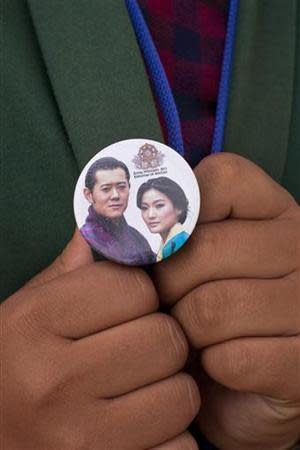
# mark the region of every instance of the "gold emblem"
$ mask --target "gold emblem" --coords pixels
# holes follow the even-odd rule
[[[137,169],[144,169],[142,170],[156,168],[162,165],[164,157],[163,153],[157,150],[155,146],[151,144],[146,143],[141,147],[139,149],[139,154],[134,157],[133,161]]]

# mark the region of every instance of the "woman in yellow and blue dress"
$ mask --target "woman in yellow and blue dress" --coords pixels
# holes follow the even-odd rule
[[[187,217],[188,211],[188,200],[182,188],[174,181],[167,177],[159,177],[151,179],[141,185],[137,194],[137,206],[141,211],[143,219],[151,233],[159,233],[162,239],[156,259],[159,261],[168,257],[179,249],[186,241],[190,236],[184,229],[183,225]]]

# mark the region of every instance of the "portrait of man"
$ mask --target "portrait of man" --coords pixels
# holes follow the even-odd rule
[[[87,217],[85,223],[81,229],[81,234],[94,250],[103,255],[118,262],[134,265],[138,265],[149,264],[155,261],[155,256],[148,242],[140,232],[128,224],[124,216],[128,204],[130,192],[130,174],[128,168],[123,162],[111,157],[103,157],[94,162],[89,168],[86,174],[85,181],[85,185],[83,193],[86,199],[90,204]]]

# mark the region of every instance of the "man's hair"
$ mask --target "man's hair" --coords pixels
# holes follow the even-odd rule
[[[103,157],[93,163],[88,170],[85,179],[85,185],[91,192],[96,182],[96,178],[95,176],[97,171],[102,170],[111,170],[119,168],[123,169],[125,173],[126,178],[129,184],[130,174],[127,166],[123,162],[111,157]]]
[[[137,196],[137,205],[140,210],[142,207],[142,198],[145,192],[154,189],[162,193],[168,197],[174,206],[176,208],[182,211],[178,219],[178,220],[182,225],[185,221],[187,216],[189,203],[187,198],[182,188],[174,181],[166,177],[159,177],[154,179],[150,179],[146,182],[141,185],[138,191]]]

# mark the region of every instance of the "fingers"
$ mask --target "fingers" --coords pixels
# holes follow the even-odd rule
[[[155,311],[158,307],[158,298],[150,278],[141,270],[106,262],[91,264],[63,275],[41,286],[27,290],[27,303],[24,307],[26,314],[35,320],[40,328],[51,333],[65,338],[76,339],[86,336]]]
[[[232,340],[206,348],[202,353],[202,364],[209,376],[219,383],[231,389],[240,391],[257,393],[280,399],[300,401],[299,377],[300,371],[300,337],[293,337],[279,338],[275,337],[265,338],[243,338]]]
[[[185,432],[180,435],[159,445],[152,448],[151,450],[198,450],[199,448],[196,441],[195,440],[192,435],[188,432]]]
[[[43,284],[55,278],[64,273],[66,273],[79,268],[94,261],[90,247],[81,235],[77,227],[72,238],[63,251],[52,264],[29,281],[25,286],[25,288],[30,287],[35,287]]]
[[[186,374],[181,373],[174,376],[153,384],[112,400],[109,404],[108,411],[111,414],[112,422],[120,425],[115,428],[111,438],[113,443],[119,443],[124,435],[127,439],[127,443],[124,443],[124,450],[130,450],[134,448],[149,448],[154,447],[159,443],[169,440],[185,431],[196,415],[200,406],[200,401],[199,392],[196,384],[192,378]],[[111,448],[120,448],[116,444]]]
[[[273,280],[245,279],[221,280],[204,284],[189,293],[173,307],[172,314],[181,325],[190,343],[196,348],[200,348],[235,338],[255,336],[290,336],[300,334],[300,295],[295,296],[300,290],[300,277],[293,275]]]
[[[189,242],[179,253],[153,267],[153,276],[159,295],[163,302],[172,304],[197,286],[211,280],[246,277],[251,278],[274,278],[283,276],[297,269],[300,251],[299,244],[299,222],[289,219],[284,219],[260,221],[230,220],[219,223],[203,224],[198,226],[191,237]]]
[[[258,450],[265,449],[292,448],[299,436],[299,415],[289,402],[278,402],[269,398],[255,394],[239,392],[227,389],[207,378],[201,382],[201,395],[202,403],[200,412],[197,418],[197,424],[208,440],[216,447],[233,450]]]
[[[121,325],[78,341],[72,345],[74,368],[74,373],[81,378],[81,383],[90,394],[96,397],[108,398],[117,396],[173,375],[183,368],[187,358],[188,348],[186,339],[181,329],[174,319],[164,314],[156,313]]]
[[[290,206],[296,205],[295,201],[291,195],[268,175],[259,167],[250,161],[240,156],[229,153],[221,153],[208,156],[196,167],[195,174],[199,183],[201,195],[201,208],[199,220],[200,223],[219,221],[223,220],[229,217],[233,218],[248,219],[271,219],[279,216]]]

